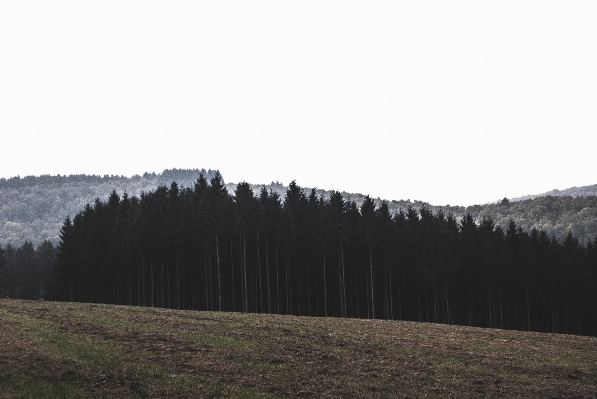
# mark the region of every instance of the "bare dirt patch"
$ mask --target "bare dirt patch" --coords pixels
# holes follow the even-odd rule
[[[200,312],[89,304],[0,300],[0,397],[28,396],[45,397],[292,397],[387,397],[406,398],[429,397],[445,398],[490,397],[597,398],[597,338],[495,330],[395,321],[319,318],[255,314]]]

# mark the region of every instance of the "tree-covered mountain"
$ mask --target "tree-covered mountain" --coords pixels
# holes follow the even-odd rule
[[[37,246],[47,239],[56,245],[59,240],[59,231],[66,217],[73,216],[98,198],[104,202],[112,191],[122,196],[125,190],[130,197],[154,190],[161,185],[169,186],[173,180],[181,187],[192,187],[201,172],[209,181],[216,171],[201,169],[171,169],[158,174],[148,173],[131,177],[86,175],[13,177],[9,179],[0,178],[0,245],[12,245],[19,246],[28,241]],[[570,193],[574,196],[550,195],[536,198],[518,199],[468,207],[458,206],[439,206],[416,200],[388,200],[388,208],[391,214],[412,207],[417,210],[425,207],[434,212],[452,213],[457,221],[468,213],[479,223],[486,217],[491,217],[500,228],[506,229],[511,219],[528,233],[534,228],[545,231],[550,236],[562,241],[570,230],[583,244],[597,236],[597,196],[584,194],[597,192],[597,185],[564,190],[558,193]],[[279,195],[283,201],[288,187],[276,181],[269,184],[249,184],[256,194],[263,186]],[[354,201],[360,208],[366,194],[340,192],[347,201]],[[333,191],[317,189],[315,194],[329,198]],[[225,186],[229,193],[233,194],[236,184],[228,182]],[[376,205],[381,204],[382,199],[376,198]]]
[[[597,196],[597,184],[593,185],[577,187],[572,187],[565,189],[561,190],[555,189],[544,193],[538,194],[534,194],[513,198],[512,201],[520,201],[528,199],[533,199],[538,197],[549,196],[570,196],[574,197],[583,196]]]
[[[5,246],[9,244],[20,246],[27,240],[37,246],[46,239],[56,244],[59,238],[58,234],[67,215],[73,216],[84,208],[86,204],[94,202],[96,198],[105,201],[113,190],[122,195],[125,191],[131,196],[154,190],[160,185],[168,185],[175,180],[182,186],[192,186],[200,173],[210,177],[215,173],[211,170],[189,170],[173,169],[165,170],[161,174],[147,173],[130,177],[86,175],[55,176],[45,175],[39,176],[15,177],[8,179],[0,178],[0,245]]]
[[[565,239],[569,230],[582,243],[586,243],[597,236],[597,196],[580,196],[576,197],[566,196],[547,196],[519,201],[501,201],[493,204],[477,205],[466,207],[464,211],[471,214],[477,222],[486,217],[490,217],[505,230],[511,219],[525,231],[530,232],[534,228],[541,231],[545,231],[550,237],[554,237],[560,242]]]

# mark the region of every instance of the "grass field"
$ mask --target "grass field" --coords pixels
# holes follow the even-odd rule
[[[0,398],[49,398],[128,397],[132,398],[275,397],[308,397],[483,398],[597,398],[597,338],[508,331],[395,321],[300,317],[256,314],[202,312],[90,304],[4,300],[0,301]]]

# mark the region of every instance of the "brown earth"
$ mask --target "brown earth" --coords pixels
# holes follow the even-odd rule
[[[482,398],[597,398],[597,338],[486,329],[410,322],[188,311],[93,304],[0,300],[0,397],[146,397],[150,398],[255,397],[303,397]]]

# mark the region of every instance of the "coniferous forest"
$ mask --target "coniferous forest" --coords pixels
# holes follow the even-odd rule
[[[66,215],[75,215],[88,203],[93,203],[96,198],[106,201],[113,190],[122,196],[125,191],[131,196],[155,190],[161,185],[169,185],[175,180],[179,186],[192,187],[201,172],[210,181],[217,170],[193,169],[167,169],[160,173],[145,173],[131,177],[86,175],[54,176],[47,175],[39,176],[14,177],[9,179],[0,178],[0,247],[11,246],[18,247],[29,241],[36,247],[48,240],[57,245],[59,241],[59,233]],[[510,220],[514,220],[517,226],[530,233],[533,228],[545,231],[550,238],[554,235],[562,243],[570,229],[583,245],[597,237],[597,185],[550,191],[544,195],[508,199],[498,198],[495,202],[466,206],[432,204],[419,200],[401,199],[388,201],[388,209],[393,214],[402,209],[405,213],[410,205],[418,211],[423,207],[436,213],[441,209],[447,214],[452,213],[458,221],[468,213],[477,221],[490,216],[495,223],[506,231]],[[274,181],[266,184],[250,184],[257,194],[263,186],[276,192],[283,200],[288,187]],[[345,202],[355,201],[359,208],[364,200],[365,194],[342,192]],[[329,198],[332,191],[316,188],[317,195]],[[237,184],[228,182],[225,187],[232,196]],[[383,199],[375,197],[375,202],[378,206]],[[309,193],[311,188],[304,188]]]
[[[184,188],[175,183],[134,197],[113,193],[106,202],[97,200],[71,219],[67,218],[62,228],[50,294],[51,299],[203,310],[274,313],[313,316],[393,319],[597,336],[597,238],[582,245],[570,232],[563,242],[536,230],[525,232],[513,222],[504,230],[488,218],[476,221],[469,215],[457,219],[453,215],[413,208],[391,215],[386,202],[378,206],[367,196],[359,209],[354,202],[347,202],[338,191],[327,197],[317,196],[315,191],[306,192],[294,182],[290,184],[284,199],[274,192],[264,189],[255,194],[248,183],[238,183],[233,196],[227,192],[221,174],[217,173],[208,181],[202,174],[193,186]]]
[[[51,278],[56,256],[56,249],[51,241],[46,240],[36,247],[30,241],[26,241],[22,246],[16,247],[9,244],[4,250],[0,245],[0,297],[4,297],[24,299],[42,299],[47,296],[47,291]]]

